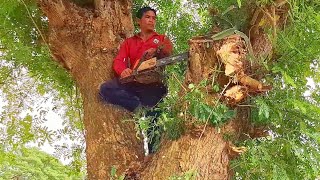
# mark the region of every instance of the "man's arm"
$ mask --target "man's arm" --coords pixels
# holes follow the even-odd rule
[[[171,42],[170,39],[165,36],[163,41],[160,46],[162,46],[162,47],[159,52],[158,52],[156,56],[157,56],[158,60],[159,59],[166,57],[171,56],[173,52],[173,47]]]
[[[169,38],[168,39],[165,35],[164,40],[163,45],[164,43],[163,53],[166,57],[169,56],[171,56],[173,52],[173,47],[172,43]]]
[[[146,55],[146,59],[151,59],[153,57],[157,57],[159,59],[166,57],[171,56],[173,51],[173,47],[171,42],[170,39],[165,36],[164,35],[163,40],[159,45],[157,49],[153,48],[151,48],[145,51]]]
[[[124,41],[121,45],[118,54],[114,60],[113,63],[113,68],[117,75],[121,77],[124,77],[130,75],[132,71],[131,69],[126,66],[128,60],[129,62],[128,55],[129,55],[128,48],[129,50],[128,46],[127,41]]]

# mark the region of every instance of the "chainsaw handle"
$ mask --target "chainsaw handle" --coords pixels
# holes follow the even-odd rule
[[[134,74],[136,70],[137,72],[137,70],[143,61],[145,61],[146,57],[148,53],[149,52],[145,52],[142,57],[142,58],[137,60],[134,65],[132,69],[133,71]]]
[[[146,59],[148,54],[149,54],[148,50],[146,51],[145,51],[141,59],[138,59],[135,63],[132,69],[133,70],[137,70],[143,61],[148,60]],[[161,43],[156,49],[155,47],[155,52],[153,53],[156,53],[152,56],[159,54],[164,47],[163,43],[162,45]],[[150,58],[152,58],[151,56]]]

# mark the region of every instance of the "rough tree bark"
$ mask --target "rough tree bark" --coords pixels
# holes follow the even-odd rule
[[[139,173],[131,173],[132,178],[151,179],[166,179],[172,175],[192,170],[196,171],[199,179],[229,179],[231,175],[229,168],[229,162],[232,149],[230,143],[224,140],[221,133],[217,132],[214,128],[207,126],[188,128],[187,132],[178,141],[165,141],[159,152],[155,154],[151,161],[144,163],[143,147],[142,143],[136,136],[133,121],[122,122],[125,118],[130,119],[130,115],[123,110],[113,106],[103,104],[98,97],[98,90],[100,83],[113,78],[112,61],[117,52],[122,40],[132,35],[133,31],[133,24],[131,14],[132,0],[94,0],[94,9],[81,8],[66,0],[38,0],[39,5],[49,20],[49,44],[53,57],[67,69],[75,80],[80,90],[84,104],[84,116],[88,179],[109,179],[111,167],[116,167],[118,172],[122,173],[130,167],[140,166]],[[190,63],[187,81],[197,83],[203,79],[211,76],[216,67],[218,61],[216,52],[221,46],[221,42],[193,39],[190,43]],[[229,124],[222,128],[224,132],[232,132],[238,135],[249,130],[247,114],[248,109],[243,108]],[[226,84],[227,77],[220,77],[221,86]],[[219,98],[215,94],[210,98]]]
[[[113,59],[117,52],[120,43],[123,39],[132,35],[133,29],[133,24],[131,16],[132,1],[95,1],[95,11],[87,9],[83,9],[65,0],[39,0],[39,5],[49,20],[49,40],[50,48],[55,59],[59,61],[71,74],[80,90],[83,100],[87,163],[88,175],[88,179],[104,179],[110,175],[110,171],[112,166],[116,167],[119,172],[123,172],[133,161],[139,161],[143,159],[143,147],[141,142],[137,140],[133,122],[122,122],[127,115],[125,111],[104,104],[98,99],[99,86],[101,83],[113,77],[112,64]]]

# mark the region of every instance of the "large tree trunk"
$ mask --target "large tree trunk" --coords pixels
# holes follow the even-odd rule
[[[232,132],[240,137],[241,132],[249,132],[247,117],[248,108],[241,109],[235,118],[219,132],[208,126],[203,126],[195,128],[190,127],[182,137],[175,141],[165,141],[159,152],[155,154],[151,161],[144,163],[144,159],[142,142],[137,139],[133,121],[122,122],[126,119],[130,119],[130,115],[125,110],[102,103],[98,98],[99,86],[103,81],[113,79],[112,62],[118,50],[120,42],[133,34],[133,24],[131,14],[132,0],[94,0],[95,9],[91,10],[78,7],[66,0],[38,0],[39,5],[49,20],[49,40],[50,48],[55,59],[61,63],[70,73],[75,80],[77,85],[80,89],[84,104],[84,119],[86,139],[86,147],[88,179],[109,179],[112,166],[114,166],[120,174],[130,167],[140,166],[139,173],[130,173],[132,178],[151,179],[166,179],[171,176],[189,171],[195,171],[199,179],[229,179],[231,175],[229,168],[229,162],[232,149],[230,143],[222,139],[223,132]],[[217,42],[194,39],[190,45],[190,60],[189,71],[186,79],[188,83],[197,83],[203,79],[210,77],[217,68],[217,52],[223,42]],[[227,77],[219,76],[221,86],[225,85],[228,81]],[[220,98],[219,96],[213,95],[207,98]]]
[[[73,4],[65,0],[56,0],[54,1],[40,0],[39,5],[45,13],[49,20],[49,38],[50,48],[54,57],[70,72],[80,90],[83,99],[86,146],[87,165],[88,179],[104,179],[110,175],[110,170],[113,165],[119,172],[123,172],[132,162],[142,160],[144,155],[142,143],[137,140],[133,122],[123,122],[126,118],[129,119],[128,114],[122,110],[102,103],[99,98],[98,94],[99,90],[99,85],[105,81],[113,78],[112,63],[122,40],[132,35],[133,29],[133,24],[131,14],[132,1],[95,1],[96,10],[92,11],[80,8]]]

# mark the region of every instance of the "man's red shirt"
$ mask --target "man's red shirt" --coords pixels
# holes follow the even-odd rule
[[[163,45],[162,53],[166,56],[171,55],[172,51],[172,44],[170,40],[164,35],[161,35],[155,32],[154,32],[150,38],[145,41],[142,40],[139,36],[140,35],[134,35],[134,36],[127,39],[121,44],[118,54],[114,60],[113,64],[113,68],[119,77],[124,69],[129,68],[128,65],[128,61],[130,61],[131,69],[136,62],[136,61],[142,57],[145,51],[151,48],[156,48],[160,45]]]

